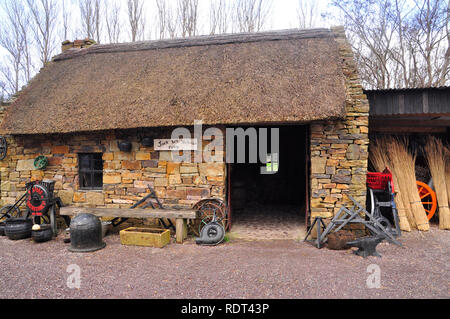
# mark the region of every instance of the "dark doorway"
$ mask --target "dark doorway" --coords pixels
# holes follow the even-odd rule
[[[275,126],[279,129],[279,166],[276,174],[261,174],[261,169],[264,165],[258,157],[258,163],[237,163],[229,165],[230,174],[229,187],[232,227],[232,233],[236,230],[246,232],[249,237],[257,237],[261,236],[271,238],[271,234],[276,237],[291,239],[294,233],[298,233],[304,226],[306,211],[308,207],[308,181],[309,177],[308,168],[308,127],[296,125]],[[235,142],[235,155],[237,151]],[[270,131],[270,127],[264,126]]]

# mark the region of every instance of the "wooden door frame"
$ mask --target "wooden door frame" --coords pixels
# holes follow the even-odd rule
[[[304,130],[305,166],[305,172],[306,170],[305,179],[305,226],[307,230],[310,225],[310,192],[311,194],[310,185],[310,178],[311,176],[310,171],[311,165],[310,158],[310,124],[299,124],[295,126],[302,126],[305,128]],[[228,223],[228,232],[232,227],[232,215],[231,192],[231,163],[226,163],[226,199],[228,211],[227,213]],[[226,140],[225,142],[225,151],[226,149]],[[269,127],[274,125],[268,125]],[[226,159],[226,153],[225,156]]]
[[[310,192],[311,194],[310,186],[310,182],[311,174],[310,170],[311,166],[310,156],[311,152],[310,145],[310,125],[308,124],[306,125],[305,126],[305,164],[306,168],[305,181],[305,224],[306,230],[308,230],[310,225]]]

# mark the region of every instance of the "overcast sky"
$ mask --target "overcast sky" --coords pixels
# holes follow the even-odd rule
[[[299,0],[272,0],[271,15],[264,29],[267,30],[275,30],[293,28],[298,28],[297,12]],[[146,38],[156,38],[156,0],[146,0],[146,18],[152,30],[152,35],[146,35]],[[209,6],[210,0],[199,0],[199,29],[205,32],[208,32],[209,14]],[[317,11],[321,13],[332,12],[336,12],[329,5],[330,0],[309,0],[317,3]],[[74,24],[78,24],[79,14],[76,0],[71,0],[73,4]],[[318,23],[317,27],[329,27],[331,23],[322,19],[321,19]],[[123,19],[126,20],[126,0],[122,0],[123,13],[124,15]],[[172,7],[176,7],[177,0],[170,0]],[[75,37],[80,35],[74,34]],[[332,22],[331,24],[338,24]],[[110,0],[104,0],[107,2]]]

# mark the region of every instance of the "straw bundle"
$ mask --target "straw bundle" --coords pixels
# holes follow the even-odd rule
[[[411,227],[423,231],[429,231],[429,222],[416,186],[415,163],[416,155],[410,154],[408,151],[408,141],[405,139],[394,139],[394,138],[389,141],[388,150],[389,148],[389,157],[393,164],[400,187],[403,191],[407,200],[409,203],[412,216],[407,216]]]
[[[424,148],[428,165],[430,169],[439,205],[439,229],[450,229],[450,211],[448,203],[448,196],[446,182],[446,150],[444,145],[441,140],[435,137],[429,137]]]
[[[386,149],[386,139],[378,139],[371,145],[371,149],[369,157],[371,162],[377,171],[381,172],[387,167],[390,169],[393,175],[393,182],[396,193],[395,199],[395,203],[397,208],[399,221],[400,230],[410,232],[411,228],[407,216],[412,214],[409,210],[409,205],[405,206],[404,197],[402,190],[398,183],[395,170],[387,154]]]
[[[446,150],[446,184],[447,186],[448,202],[450,206],[450,147],[447,147]]]

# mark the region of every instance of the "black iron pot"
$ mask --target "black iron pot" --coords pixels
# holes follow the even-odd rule
[[[40,229],[38,230],[32,230],[32,232],[31,236],[34,241],[38,243],[40,243],[48,241],[52,239],[53,237],[53,231],[51,227],[51,225],[43,224],[45,225],[40,225]]]
[[[5,236],[5,224],[4,222],[0,222],[0,236]]]
[[[125,152],[131,152],[132,147],[132,143],[128,141],[120,141],[122,142],[118,142],[118,147],[120,151]]]
[[[146,147],[153,147],[153,138],[149,137],[144,137],[141,141],[142,145]]]
[[[90,214],[84,213],[78,215],[71,220],[70,227],[70,233],[71,245],[68,249],[73,252],[90,252],[98,250],[104,248],[106,245],[106,243],[102,241],[102,223],[97,216]]]

